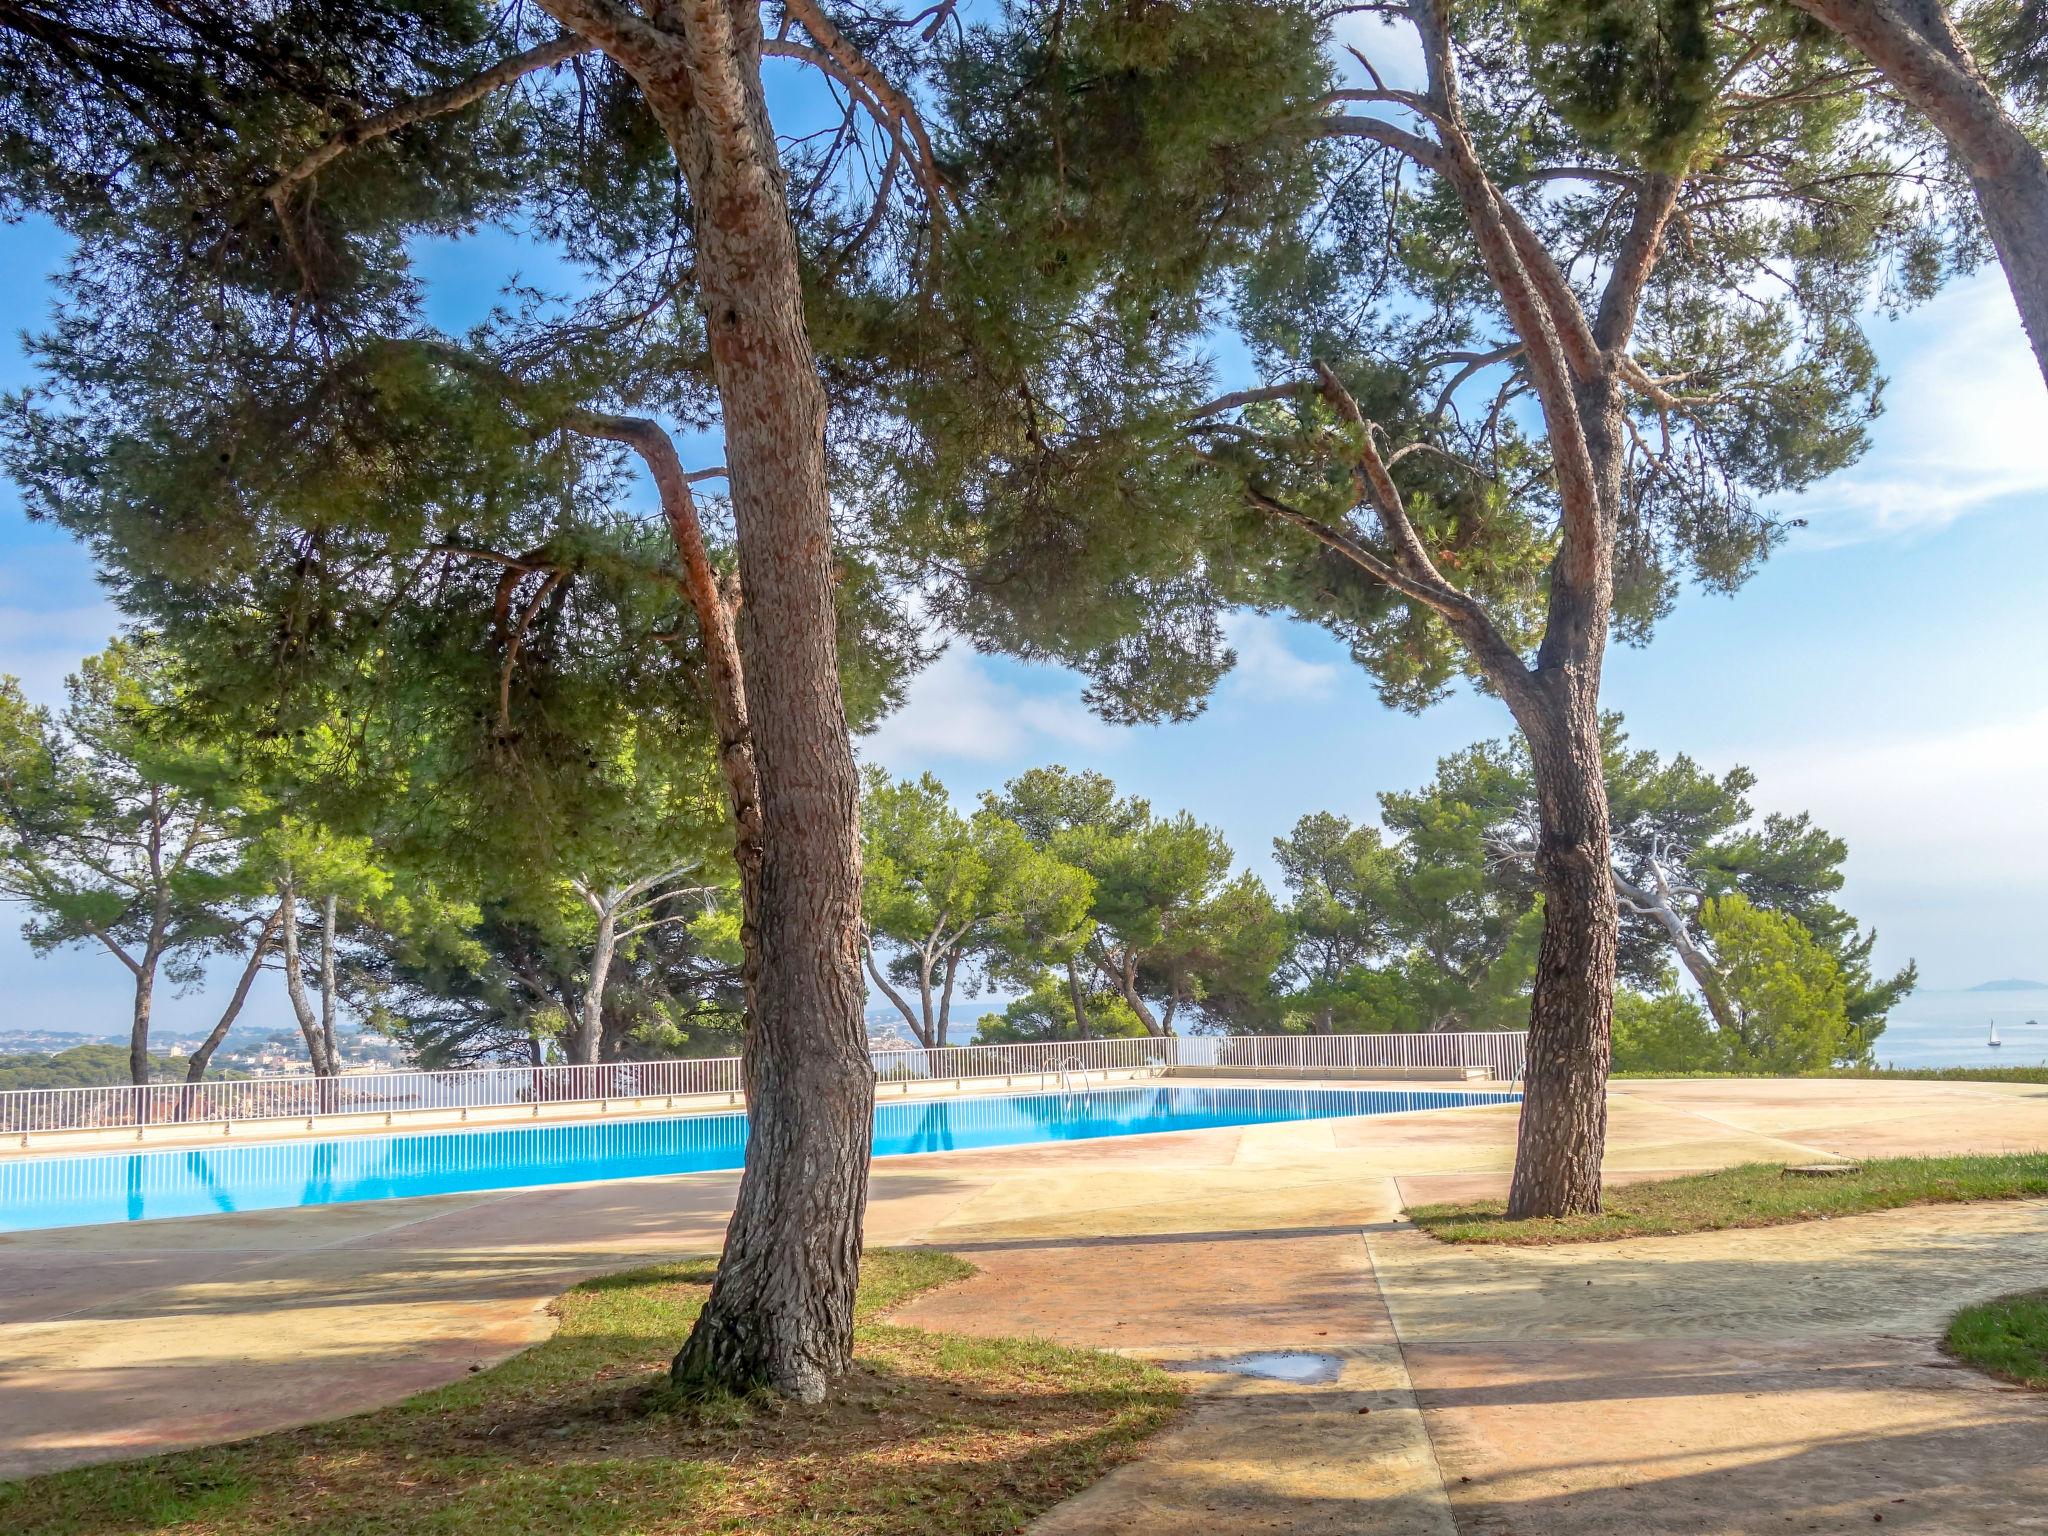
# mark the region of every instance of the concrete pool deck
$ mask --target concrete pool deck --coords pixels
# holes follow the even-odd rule
[[[876,1163],[867,1237],[875,1244],[929,1243],[963,1255],[983,1274],[912,1305],[902,1321],[963,1331],[1034,1333],[1206,1369],[1194,1411],[1138,1460],[1039,1522],[1045,1536],[1098,1532],[1577,1533],[2048,1529],[2048,1396],[2011,1390],[1943,1360],[1933,1342],[1956,1306],[2048,1282],[2048,1201],[1931,1207],[1783,1228],[1529,1251],[1437,1246],[1398,1220],[1403,1205],[1501,1190],[1511,1161],[1515,1108],[1506,1106],[1247,1127],[888,1159]],[[545,1335],[549,1299],[582,1276],[716,1248],[738,1176],[718,1173],[504,1194],[452,1196],[0,1236],[0,1477],[220,1439],[367,1408],[499,1359]],[[2048,1148],[2048,1085],[1686,1080],[1616,1084],[1607,1168],[1620,1179],[1769,1159]],[[1324,1355],[1327,1380],[1300,1382],[1219,1369],[1249,1350]]]

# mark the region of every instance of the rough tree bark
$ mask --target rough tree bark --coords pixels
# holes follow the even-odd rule
[[[1524,1093],[1508,1212],[1511,1218],[1598,1210],[1618,937],[1609,855],[1609,820],[1601,758],[1596,667],[1594,681],[1561,673],[1545,680],[1556,701],[1543,713],[1517,709],[1531,753],[1540,810],[1536,868],[1546,910],[1532,994]]]
[[[1926,117],[1969,173],[1981,215],[2007,279],[2044,380],[2048,382],[2048,160],[2011,119],[1955,29],[1942,0],[1791,0],[1792,4],[1821,21],[1878,69],[1897,92]]]
[[[873,1074],[866,1047],[859,951],[858,785],[838,682],[833,558],[824,447],[825,401],[805,326],[797,248],[760,72],[760,10],[754,0],[674,0],[645,15],[608,0],[542,0],[550,14],[606,51],[635,81],[673,148],[690,194],[698,288],[719,393],[744,599],[737,627],[761,809],[761,854],[756,919],[759,959],[745,1049],[751,1130],[740,1193],[712,1293],[671,1371],[684,1384],[765,1385],[812,1402],[848,1367],[871,1131]]]
[[[851,1365],[853,1306],[866,1195],[874,1085],[857,948],[860,919],[859,790],[839,685],[832,543],[824,447],[825,401],[805,326],[797,249],[760,73],[760,10],[752,1],[692,0],[676,7],[687,91],[655,103],[691,189],[700,291],[721,402],[744,600],[738,627],[761,791],[763,853],[758,921],[762,963],[746,1045],[751,1133],[740,1194],[712,1292],[672,1370],[680,1382],[761,1382],[810,1402]]]

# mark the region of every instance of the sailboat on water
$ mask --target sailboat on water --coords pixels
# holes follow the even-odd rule
[[[2001,1046],[1996,1020],[1991,1021],[1988,1041],[1987,1043],[1990,1048],[1997,1048]]]

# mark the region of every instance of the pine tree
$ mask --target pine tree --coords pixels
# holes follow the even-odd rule
[[[1209,396],[1197,346],[1163,347],[1143,431],[1081,388],[1040,406],[1033,430],[970,495],[902,465],[904,542],[938,550],[943,611],[984,642],[1081,666],[1106,713],[1140,720],[1185,716],[1230,663],[1220,616],[1236,604],[1290,612],[1344,638],[1391,704],[1420,708],[1463,678],[1503,702],[1528,742],[1540,813],[1534,874],[1543,899],[1525,1100],[1511,1208],[1520,1216],[1597,1208],[1612,990],[1618,954],[1608,806],[1601,775],[1600,676],[1608,640],[1644,641],[1687,579],[1719,591],[1737,587],[1784,535],[1763,499],[1813,483],[1861,453],[1880,384],[1856,315],[1883,275],[1901,300],[1931,293],[1953,251],[1953,234],[1918,196],[1915,172],[1864,132],[1864,95],[1805,24],[1768,8],[1411,3],[1375,9],[1419,42],[1423,77],[1401,81],[1331,44],[1328,76],[1304,96],[1270,90],[1273,132],[1310,145],[1314,185],[1299,216],[1248,251],[1229,312],[1263,378],[1251,386]],[[1608,56],[1648,47],[1656,69],[1642,76]],[[1591,97],[1577,87],[1590,48],[1600,66]],[[1652,19],[1647,31],[1608,26],[1622,12]]]
[[[892,452],[963,467],[963,426],[1029,432],[1013,379],[1059,374],[1107,397],[1144,397],[1155,323],[1191,324],[1207,272],[1266,222],[1299,147],[1235,153],[1261,107],[1251,81],[1314,68],[1306,8],[1258,3],[1017,5],[971,23],[953,11],[828,13],[814,0],[788,0],[773,31],[746,0],[548,0],[508,12],[471,0],[245,7],[217,0],[88,0],[53,17],[34,4],[0,18],[17,69],[4,91],[5,195],[49,209],[81,238],[62,316],[39,356],[49,392],[12,424],[11,464],[35,506],[89,537],[130,606],[203,655],[228,707],[271,708],[288,733],[305,691],[376,688],[427,658],[449,659],[417,704],[475,724],[467,757],[549,778],[576,736],[573,716],[547,711],[549,665],[607,609],[622,692],[671,645],[694,671],[730,807],[748,993],[749,1161],[716,1286],[674,1368],[679,1379],[819,1396],[848,1362],[873,1090],[862,1021],[856,780],[847,727],[917,652],[875,571],[859,466]],[[415,242],[489,222],[514,226],[559,248],[586,280],[572,295],[521,289],[476,333],[454,338],[427,324],[409,256]],[[655,482],[662,548],[614,515],[627,452]],[[715,430],[723,463],[687,464],[683,427]],[[777,129],[824,100],[837,125],[820,136]]]

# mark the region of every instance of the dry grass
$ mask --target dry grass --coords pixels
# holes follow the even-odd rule
[[[827,1403],[813,1408],[762,1397],[683,1401],[666,1385],[666,1360],[688,1329],[712,1277],[709,1263],[674,1266],[595,1280],[562,1297],[556,1336],[493,1370],[369,1414],[249,1441],[0,1485],[0,1530],[11,1536],[92,1536],[161,1531],[182,1536],[529,1536],[693,1536],[724,1531],[759,1536],[969,1536],[1012,1531],[1097,1478],[1178,1413],[1181,1389],[1171,1377],[1133,1360],[1033,1341],[972,1339],[887,1325],[878,1314],[913,1295],[972,1273],[971,1266],[942,1253],[870,1252],[864,1264],[856,1369]]]
[[[2004,1155],[1871,1159],[1852,1174],[1820,1178],[1786,1177],[1783,1163],[1755,1163],[1704,1174],[1611,1187],[1606,1193],[1603,1212],[1595,1216],[1509,1221],[1498,1201],[1415,1207],[1409,1214],[1416,1226],[1447,1242],[1529,1244],[1607,1241],[1632,1237],[1776,1225],[1918,1205],[2048,1196],[2048,1154]]]

